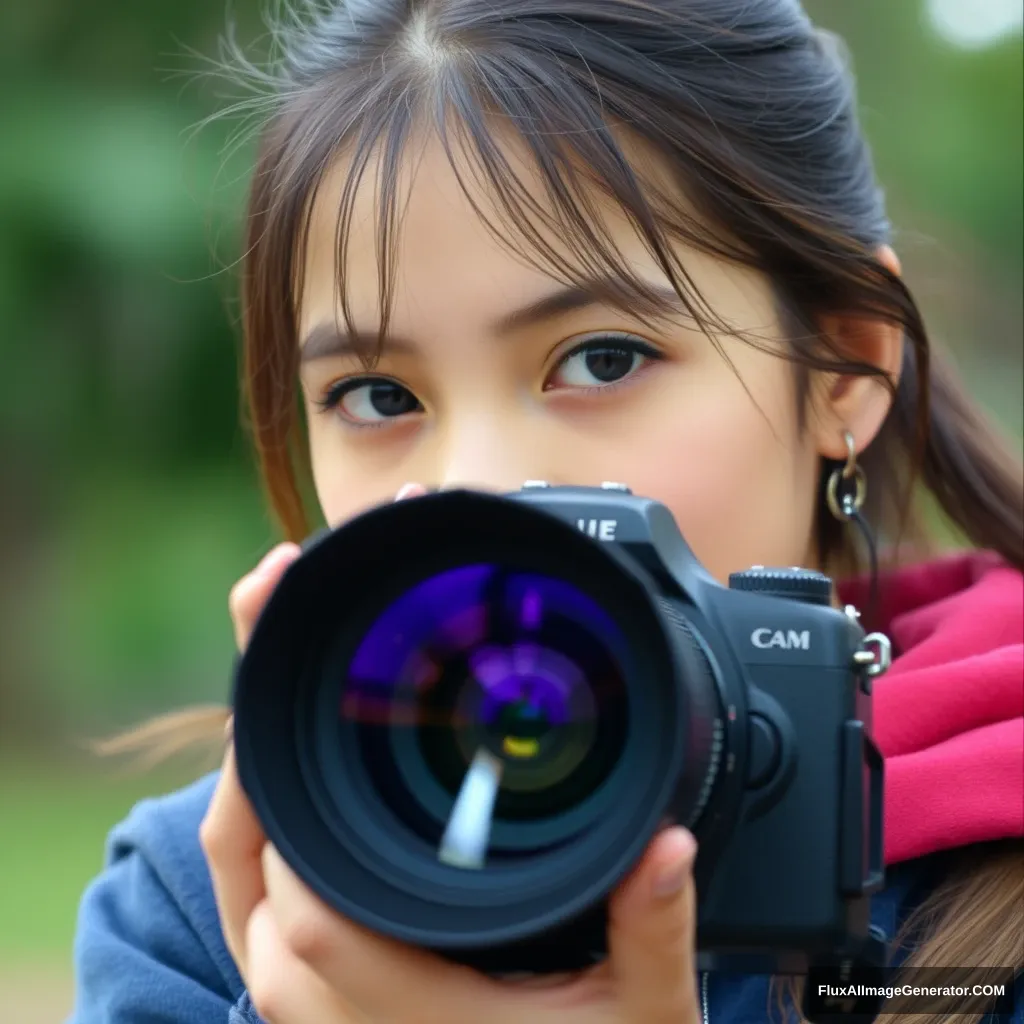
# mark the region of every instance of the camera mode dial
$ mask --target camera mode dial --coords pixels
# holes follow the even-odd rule
[[[829,605],[832,595],[832,580],[822,573],[797,567],[785,568],[770,568],[762,566],[755,566],[747,570],[731,574],[729,580],[730,589],[750,592],[787,599],[809,604]]]

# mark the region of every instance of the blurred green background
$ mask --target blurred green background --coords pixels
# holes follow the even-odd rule
[[[227,119],[193,130],[226,102],[222,87],[197,77],[203,63],[187,51],[215,56],[229,6],[208,0],[33,0],[0,8],[0,574],[0,1006],[4,1021],[58,1021],[67,1009],[70,946],[80,889],[100,865],[103,835],[139,795],[173,786],[198,770],[188,763],[139,776],[87,757],[82,743],[157,710],[224,699],[233,650],[225,600],[230,586],[275,541],[238,416],[236,260],[250,146],[227,146],[237,124]],[[1016,439],[1022,435],[1023,114],[1021,0],[815,0],[807,5],[820,22],[845,36],[859,77],[863,116],[888,193],[907,278],[921,300],[937,341],[952,350],[976,392]],[[233,0],[239,38],[257,42],[264,30],[255,0]]]

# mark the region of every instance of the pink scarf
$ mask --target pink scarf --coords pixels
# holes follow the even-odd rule
[[[890,864],[973,843],[1024,835],[1024,577],[991,554],[968,553],[898,570],[880,580],[881,628],[892,640],[895,658],[889,671],[875,683],[874,733],[886,765],[885,860]],[[864,610],[868,598],[865,580],[856,580],[839,586],[840,598]]]

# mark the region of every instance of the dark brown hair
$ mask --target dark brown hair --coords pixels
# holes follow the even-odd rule
[[[250,198],[244,268],[244,383],[252,431],[270,501],[288,539],[301,540],[311,528],[302,494],[308,487],[307,454],[297,390],[297,304],[312,201],[327,171],[342,153],[349,165],[337,220],[341,309],[348,320],[343,259],[356,186],[369,171],[378,174],[382,334],[387,328],[401,206],[397,171],[414,134],[425,128],[444,142],[456,173],[471,174],[498,198],[499,222],[490,225],[503,242],[562,280],[609,273],[621,283],[621,302],[641,315],[659,315],[658,305],[612,245],[595,210],[595,196],[610,197],[627,214],[710,339],[736,331],[703,302],[670,244],[679,240],[767,275],[774,287],[805,409],[811,370],[881,377],[893,393],[892,413],[860,459],[871,484],[865,514],[885,541],[924,544],[928,535],[915,501],[923,493],[971,544],[996,551],[1017,569],[1024,565],[1024,493],[1019,465],[930,345],[918,307],[903,281],[878,260],[878,248],[891,239],[884,201],[857,118],[854,86],[839,41],[814,27],[796,0],[309,0],[273,28],[279,59],[259,69],[232,46],[229,64],[260,91],[253,110],[266,115]],[[941,886],[922,911],[932,923],[913,963],[1021,965],[1020,952],[1004,917],[1023,887],[1019,864],[973,851],[966,872]],[[898,387],[823,331],[823,320],[837,315],[879,319],[900,325],[907,341]],[[821,501],[817,527],[821,562],[834,572],[858,569],[861,555]],[[546,195],[534,195],[509,161],[501,139],[522,142],[544,181]],[[669,184],[646,170],[626,141],[655,156],[675,177]],[[571,251],[568,259],[551,250],[538,227],[553,228]]]

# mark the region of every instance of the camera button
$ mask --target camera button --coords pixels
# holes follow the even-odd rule
[[[809,604],[828,605],[832,599],[832,579],[818,571],[799,569],[770,568],[762,566],[755,566],[745,571],[732,573],[729,578],[729,589],[756,593],[766,596],[783,598]]]
[[[780,761],[780,741],[776,729],[765,717],[752,712],[749,716],[749,742],[747,784],[747,788],[760,788],[769,782],[778,769]]]

